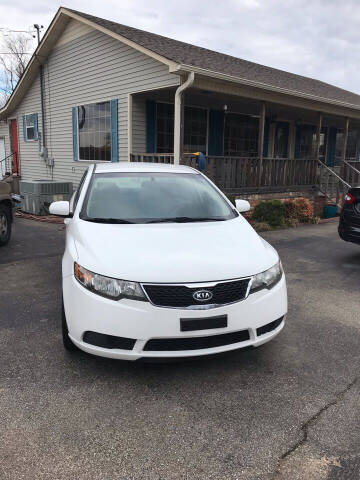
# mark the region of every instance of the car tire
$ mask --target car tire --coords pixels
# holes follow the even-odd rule
[[[9,242],[11,235],[12,221],[10,208],[6,205],[2,204],[0,204],[0,246],[4,246],[5,245]]]
[[[64,307],[64,303],[62,301],[62,334],[63,344],[65,349],[70,352],[75,352],[79,351],[78,347],[72,342],[69,336]]]

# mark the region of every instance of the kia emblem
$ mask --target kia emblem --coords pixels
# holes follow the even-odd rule
[[[213,296],[212,292],[208,290],[204,290],[198,290],[193,293],[193,296],[194,300],[201,302],[203,302],[211,300]]]

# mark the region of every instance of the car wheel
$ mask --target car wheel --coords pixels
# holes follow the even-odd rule
[[[0,246],[4,246],[5,245],[9,242],[11,235],[11,212],[8,206],[4,205],[0,205]]]
[[[62,335],[64,348],[68,351],[73,352],[79,351],[78,347],[72,342],[69,336],[64,307],[63,301],[62,303]]]

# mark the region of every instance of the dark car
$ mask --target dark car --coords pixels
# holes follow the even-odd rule
[[[13,218],[13,201],[11,193],[11,188],[9,184],[3,181],[0,181],[0,246],[6,245],[9,242],[11,234],[11,229]]]
[[[354,187],[349,189],[348,193],[345,195],[344,204],[341,211],[339,225],[338,229],[339,235],[343,240],[355,243],[360,244],[360,187]]]

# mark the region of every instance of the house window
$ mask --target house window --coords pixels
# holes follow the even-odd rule
[[[224,146],[224,155],[229,156],[237,156],[252,157],[257,156],[258,152],[259,118],[250,115],[238,114],[232,114],[228,113],[225,117]]]
[[[321,128],[320,137],[319,154],[319,158],[323,161],[325,161],[327,148],[328,134],[328,129],[327,127],[323,127]]]
[[[356,130],[349,130],[348,134],[346,150],[346,157],[347,159],[351,159],[353,160],[357,158],[357,153],[358,135],[358,131]]]
[[[78,131],[79,156],[79,160],[100,161],[111,161],[111,116],[110,101],[93,104],[88,104],[77,107]]]
[[[299,158],[309,158],[313,156],[315,151],[316,145],[316,127],[311,125],[301,125],[300,127],[299,150]]]
[[[190,107],[185,107],[184,112],[184,152],[189,153],[202,152],[206,155],[207,147],[207,110],[202,108]]]
[[[23,118],[23,128],[24,140],[27,141],[34,141],[38,140],[38,118],[37,114],[28,114],[30,115],[25,115]]]
[[[206,153],[207,147],[207,110],[199,107],[193,107],[185,106],[184,111],[184,152],[189,153],[193,153],[199,151]],[[174,146],[174,104],[157,103],[157,121],[156,125],[157,153],[169,153],[173,152]]]
[[[289,129],[289,122],[277,122],[275,130],[274,141],[274,158],[286,158],[288,155],[288,151]]]
[[[174,104],[157,103],[156,109],[157,117],[156,128],[157,148],[157,153],[169,153],[173,152],[174,146]]]

